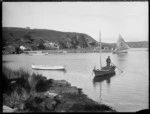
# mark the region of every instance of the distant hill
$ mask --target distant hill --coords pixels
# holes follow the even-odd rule
[[[97,41],[93,39],[93,38],[88,35],[83,33],[67,32],[63,32],[51,30],[43,29],[37,29],[21,28],[7,27],[3,27],[3,45],[14,43],[20,45],[28,45],[28,46],[32,45],[36,45],[42,42],[53,42],[59,44],[61,48],[75,48],[79,47],[82,48],[86,47],[93,46],[97,45]]]
[[[43,29],[34,29],[26,28],[8,27],[3,27],[3,46],[5,46],[11,44],[18,45],[22,45],[26,46],[31,47],[34,49],[38,49],[37,46],[43,43],[48,42],[53,42],[59,45],[61,49],[66,48],[70,49],[73,48],[79,48],[94,47],[98,46],[98,42],[90,36],[86,34],[82,33],[70,32],[62,32],[53,30]],[[138,42],[127,42],[128,45],[132,48],[147,48],[148,46],[148,42],[146,41],[142,41]],[[114,48],[116,44],[117,43],[102,43],[102,46],[107,46],[111,48]]]
[[[148,44],[149,46],[148,41],[138,41],[136,42],[126,42],[130,48],[148,48]],[[111,48],[115,48],[116,44],[117,43],[102,43],[102,46],[107,46]]]
[[[128,42],[126,43],[130,46],[128,47],[135,48],[148,48],[148,44],[149,46],[148,41],[139,41],[137,42]]]

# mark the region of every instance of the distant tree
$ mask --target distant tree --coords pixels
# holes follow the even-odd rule
[[[35,45],[30,45],[31,49],[34,50],[38,50],[38,47]]]
[[[72,37],[71,40],[72,48],[75,48],[76,49],[79,43],[76,36]]]
[[[41,38],[39,42],[43,44],[46,42],[42,39]]]
[[[40,39],[40,42],[38,48],[41,49],[46,49],[46,45],[45,47],[44,42],[45,44],[44,40]]]
[[[2,47],[4,47],[8,44],[7,43],[6,39],[2,38]]]
[[[9,33],[10,36],[13,37],[13,33]]]
[[[18,39],[13,40],[16,41],[20,41],[20,39],[16,38]]]
[[[63,48],[67,48],[67,43],[66,45],[65,41],[59,41],[59,44],[60,48],[65,49]]]
[[[28,40],[28,43],[31,43],[35,40],[31,37],[33,36],[31,32],[29,32],[23,37]]]
[[[15,46],[16,54],[18,54],[22,53],[22,51],[19,47],[18,45],[16,48]]]
[[[97,46],[97,43],[95,42],[91,42],[90,45],[93,46]]]
[[[85,35],[81,35],[79,38],[79,45],[83,48],[88,47],[88,43],[85,37],[83,36]]]
[[[38,47],[40,49],[46,49],[46,48],[41,42]]]

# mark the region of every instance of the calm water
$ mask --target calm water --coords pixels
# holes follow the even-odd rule
[[[21,67],[31,72],[31,73],[35,72],[41,74],[42,74],[48,78],[51,78],[61,80],[66,80],[71,83],[72,86],[76,86],[80,88],[83,88],[83,92],[88,95],[88,97],[100,103],[108,104],[109,105],[115,109],[115,110],[123,112],[138,111],[142,109],[146,109],[149,107],[148,90],[149,81],[148,74],[149,70],[148,69],[148,51],[139,51],[131,50],[127,54],[123,55],[119,55],[108,53],[102,53],[102,65],[104,66],[106,65],[105,60],[106,59],[108,55],[110,55],[112,62],[122,70],[125,72],[121,73],[117,68],[116,70],[116,74],[110,78],[102,79],[95,79],[93,74],[92,71],[94,66],[99,67],[99,53],[79,53],[57,54],[50,54],[46,56],[30,56],[25,54],[15,55],[3,55],[3,61],[9,61],[4,63],[3,64],[10,67],[13,69],[18,69]],[[31,64],[60,65],[66,65],[66,72],[60,71],[46,71],[40,70],[36,71],[31,69]]]

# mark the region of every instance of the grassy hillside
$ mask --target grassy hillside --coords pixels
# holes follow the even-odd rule
[[[19,28],[3,27],[3,43],[5,44],[10,43],[10,44],[15,42],[16,44],[25,45],[36,45],[40,43],[41,41],[44,42],[53,42],[58,44],[62,46],[62,48],[71,48],[69,47],[76,48],[77,46],[84,47],[82,48],[87,47],[94,44],[94,45],[96,44],[96,40],[93,39],[93,38],[86,34],[81,33],[69,32],[63,32],[51,30],[43,29],[33,29]]]
[[[22,45],[32,47],[32,49],[38,49],[37,45],[40,45],[46,42],[53,42],[59,45],[61,49],[65,49],[63,48],[70,49],[82,48],[93,47],[98,46],[98,42],[90,36],[86,34],[82,33],[70,32],[62,32],[53,30],[41,29],[33,29],[8,27],[3,27],[3,46],[10,45],[8,44]],[[148,42],[146,41],[143,41],[139,42],[127,42],[128,45],[132,48],[147,48],[148,46]],[[102,46],[107,46],[113,48],[115,47],[116,43],[102,43]],[[40,46],[42,47],[44,46]],[[43,49],[45,48],[41,48]]]

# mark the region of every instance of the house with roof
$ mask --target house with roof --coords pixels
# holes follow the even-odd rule
[[[18,47],[23,51],[27,49],[25,48],[27,47],[23,46]]]
[[[16,47],[11,45],[3,47],[3,54],[16,54]]]
[[[101,47],[102,53],[103,52],[111,52],[112,50],[112,46],[106,45],[108,44],[103,44]],[[95,52],[99,52],[100,48],[100,47],[95,47],[94,50]]]
[[[59,45],[55,43],[51,42],[48,42],[44,43],[44,44],[47,49],[59,49]]]

